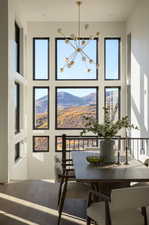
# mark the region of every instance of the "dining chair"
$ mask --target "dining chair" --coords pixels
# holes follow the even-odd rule
[[[87,225],[90,225],[92,220],[96,222],[97,224],[102,225],[147,225],[147,220],[146,209],[145,207],[149,205],[149,187],[131,187],[129,188],[125,188],[112,190],[111,197],[109,197],[100,193],[94,192],[90,192],[89,197],[89,199],[87,211]],[[99,202],[93,202],[92,199],[94,195],[94,199],[99,197],[101,201]]]
[[[67,136],[63,135],[62,150],[61,167],[61,171],[62,171],[60,175],[57,174],[60,180],[60,184],[58,196],[58,211],[59,215],[58,220],[58,225],[60,224],[61,218],[62,213],[64,204],[66,198],[69,199],[79,199],[86,200],[88,199],[88,195],[91,190],[91,185],[85,184],[86,183],[81,183],[76,181],[74,172],[73,163],[70,154],[72,152],[68,151],[67,153],[66,148],[66,137]],[[57,172],[59,171],[57,170],[56,170]]]
[[[149,182],[132,182],[131,185],[132,187],[143,186],[148,186],[149,188]],[[149,167],[149,158],[147,158],[144,162],[143,164],[147,167]]]
[[[62,190],[62,186],[64,182],[64,179],[66,175],[66,171],[67,173],[67,178],[70,180],[68,181],[72,181],[75,180],[74,169],[71,168],[70,170],[70,162],[68,166],[67,162],[65,162],[65,168],[64,170],[64,165],[62,167],[62,158],[61,158],[56,155],[55,158],[55,182],[58,183],[59,183],[59,189],[58,194],[57,207],[59,206]],[[63,163],[64,164],[64,160]],[[69,165],[69,169],[68,167]]]

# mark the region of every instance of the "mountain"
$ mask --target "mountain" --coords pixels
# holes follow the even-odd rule
[[[57,104],[60,106],[66,107],[71,106],[75,106],[84,105],[85,103],[84,99],[81,98],[73,95],[66,92],[58,92],[57,97]]]
[[[92,93],[84,97],[83,96],[83,100],[89,105],[94,104],[96,104],[96,93]]]
[[[57,95],[57,105],[60,107],[65,108],[73,106],[80,106],[87,105],[85,106],[96,104],[96,93],[92,93],[84,97],[78,97],[74,95],[70,94],[66,92],[58,92]],[[47,108],[48,104],[47,105],[48,99],[48,98],[49,97],[45,96],[37,100],[36,101],[36,113],[42,113],[47,112]]]
[[[42,113],[47,112],[47,108],[48,104],[47,105],[48,101],[48,96],[45,96],[37,100],[36,101],[36,113]]]

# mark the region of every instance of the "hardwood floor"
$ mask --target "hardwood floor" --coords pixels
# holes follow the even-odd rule
[[[16,182],[4,185],[0,185],[0,225],[22,225],[26,224],[31,225],[57,225],[57,217],[58,215],[56,206],[57,200],[58,185],[51,182],[46,181],[32,181]],[[61,225],[74,225],[85,224],[85,214],[86,202],[79,200],[66,200],[64,210],[64,214],[62,218]]]

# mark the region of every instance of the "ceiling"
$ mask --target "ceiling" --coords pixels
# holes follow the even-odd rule
[[[75,3],[75,0],[16,0],[17,6],[17,8],[22,17],[27,21],[76,21],[77,19],[77,7]],[[81,21],[125,21],[131,12],[137,0],[82,0],[83,2],[81,10]]]

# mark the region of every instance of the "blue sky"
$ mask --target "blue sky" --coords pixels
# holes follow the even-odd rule
[[[37,39],[35,42],[36,55],[35,66],[35,78],[38,79],[47,79],[48,77],[48,40],[43,40]]]
[[[44,88],[38,88],[36,89],[35,90],[35,98],[36,100],[48,95],[48,89]]]
[[[94,64],[88,64],[86,68],[86,66],[84,62],[82,62],[82,57],[79,53],[76,58],[74,66],[71,68],[64,67],[64,72],[60,72],[60,68],[64,66],[65,62],[65,60],[64,62],[65,57],[69,57],[74,51],[73,47],[72,47],[68,44],[65,43],[64,40],[58,40],[57,46],[57,75],[58,79],[96,79],[96,65]],[[84,48],[85,53],[92,59],[96,62],[96,41],[94,40],[90,40],[89,45]],[[91,72],[89,73],[87,72],[87,68],[91,69]],[[73,44],[73,41],[72,42]]]
[[[68,88],[61,88],[57,90],[59,91],[57,92],[65,92],[69,93],[78,97],[83,97],[92,93],[96,93],[96,88],[72,88],[74,89]]]
[[[110,39],[106,41],[106,76],[108,76],[107,79],[117,79],[118,73],[118,53],[117,55],[118,51],[118,40],[113,40],[115,39],[111,40]]]

